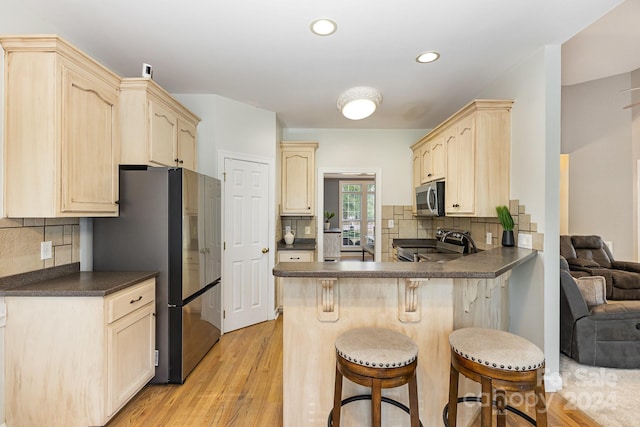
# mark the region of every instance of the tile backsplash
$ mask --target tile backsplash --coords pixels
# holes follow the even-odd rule
[[[412,206],[393,206],[387,205],[382,207],[382,237],[381,247],[382,261],[392,261],[392,243],[394,238],[434,238],[437,228],[453,229],[470,231],[471,235],[479,249],[490,249],[501,245],[502,233],[503,229],[497,217],[475,218],[442,217],[428,218],[418,218],[412,215]],[[517,236],[519,232],[532,234],[533,249],[543,250],[543,234],[537,232],[537,224],[531,222],[530,214],[526,213],[525,205],[520,205],[518,200],[510,200],[509,209],[514,221],[514,233],[517,243]],[[492,244],[486,244],[486,235],[489,231],[492,235]],[[389,227],[389,220],[393,220],[393,227]]]
[[[80,230],[78,218],[27,218],[23,219],[9,218],[0,218],[0,277],[40,270],[46,268],[79,262],[80,256]],[[52,259],[40,260],[41,242],[52,241]]]

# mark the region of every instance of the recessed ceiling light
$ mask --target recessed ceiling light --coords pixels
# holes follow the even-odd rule
[[[310,26],[311,31],[316,35],[325,36],[333,34],[337,29],[337,25],[334,21],[327,19],[318,19],[312,22]]]
[[[417,62],[422,63],[428,63],[436,61],[440,56],[439,52],[431,51],[429,52],[425,52],[419,55],[416,59]]]

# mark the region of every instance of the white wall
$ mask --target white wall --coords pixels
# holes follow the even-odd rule
[[[218,177],[218,150],[262,157],[275,160],[277,141],[277,130],[276,113],[255,107],[216,95],[174,94],[172,95],[202,119],[198,127],[198,168],[200,172],[211,176]]]
[[[551,380],[558,382],[559,358],[559,290],[558,286],[559,268],[558,262],[559,246],[559,165],[560,143],[560,46],[549,46],[540,49],[533,55],[498,79],[494,85],[481,92],[478,97],[515,99],[512,114],[511,198],[519,200],[531,215],[531,221],[538,223],[538,231],[545,234],[544,249],[535,260],[514,271],[511,280],[511,331],[527,338],[545,350],[547,372],[555,376]],[[548,384],[548,389],[553,389],[555,384]]]
[[[631,93],[619,91],[630,87],[630,73],[619,75],[562,88],[562,153],[570,155],[569,182],[569,234],[588,235],[594,234],[602,236],[604,240],[613,242],[614,257],[619,260],[636,260],[634,254],[634,182],[635,159],[632,151],[632,110],[622,108],[631,102]]]
[[[304,129],[286,128],[283,136],[285,140],[309,140],[316,141],[320,144],[316,154],[316,168],[342,168],[371,169],[378,168],[382,169],[382,181],[381,196],[383,205],[411,205],[413,196],[412,191],[411,146],[428,132],[424,129]]]

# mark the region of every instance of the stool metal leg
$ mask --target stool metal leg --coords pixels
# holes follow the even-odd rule
[[[448,423],[450,427],[456,427],[457,423],[457,410],[458,394],[459,374],[455,367],[452,365],[450,369],[449,399],[448,408]]]
[[[336,365],[335,383],[334,388],[334,404],[332,418],[332,423],[333,427],[340,427],[341,407],[341,401],[342,389],[343,377]]]
[[[481,390],[482,394],[481,399],[481,427],[492,427],[492,404],[493,400],[492,383],[490,378],[482,376],[481,381]]]

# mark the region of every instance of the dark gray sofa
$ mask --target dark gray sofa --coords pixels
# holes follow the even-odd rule
[[[604,276],[607,284],[607,299],[614,300],[640,300],[640,263],[625,261],[615,261],[609,249],[600,236],[592,235],[588,236],[564,235],[560,237],[560,253],[568,262],[571,274],[575,277],[590,276]]]
[[[574,277],[569,273],[569,265],[561,255],[560,260],[560,348],[563,353],[582,364],[595,366],[621,368],[640,368],[640,301],[616,301],[588,307],[579,289]]]

